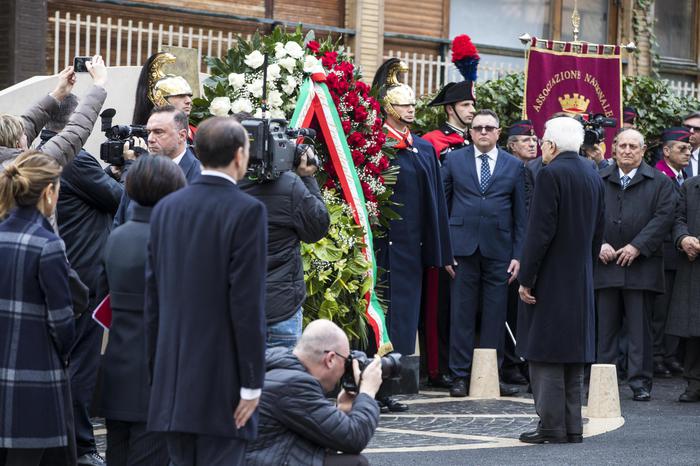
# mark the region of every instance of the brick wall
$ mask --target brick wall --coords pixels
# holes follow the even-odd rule
[[[47,7],[46,0],[5,0],[4,4],[0,11],[0,43],[4,44],[0,49],[0,89],[4,88],[35,75],[45,74],[45,60]]]

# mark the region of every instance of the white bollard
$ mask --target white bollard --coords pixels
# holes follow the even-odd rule
[[[474,350],[473,357],[470,383],[469,396],[473,398],[499,398],[500,394],[497,356],[496,349],[484,348],[478,348]]]
[[[616,418],[621,416],[621,412],[616,367],[614,364],[593,364],[591,368],[588,403],[587,408],[587,417],[592,418]]]

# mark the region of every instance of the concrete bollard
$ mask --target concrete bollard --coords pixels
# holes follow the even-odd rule
[[[496,349],[484,348],[478,348],[474,350],[473,357],[470,383],[469,396],[473,398],[499,398],[500,394],[497,356]]]
[[[621,412],[618,386],[616,368],[615,364],[593,364],[591,368],[588,403],[587,408],[587,417],[592,418],[616,418],[621,416]]]

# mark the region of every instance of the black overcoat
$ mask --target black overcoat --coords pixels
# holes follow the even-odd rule
[[[663,293],[665,288],[662,242],[671,229],[674,217],[675,199],[673,184],[665,174],[642,162],[626,190],[621,189],[619,170],[618,166],[610,166],[600,171],[605,187],[606,216],[603,243],[609,243],[616,251],[630,243],[641,252],[630,267],[622,267],[613,262],[604,265],[599,259],[595,263],[595,289],[618,288],[634,290],[642,290]]]
[[[518,279],[523,286],[532,288],[537,304],[519,306],[516,352],[530,361],[556,363],[585,363],[595,361],[595,308],[593,282],[593,262],[599,251],[603,234],[604,204],[602,181],[592,166],[574,152],[564,152],[538,171],[523,251],[523,259]]]
[[[106,284],[109,290],[112,313],[112,323],[109,333],[109,341],[101,362],[102,391],[101,402],[102,416],[111,420],[146,423],[150,390],[145,351],[144,302],[145,278],[145,266],[147,255],[147,246],[150,234],[149,220],[152,209],[133,202],[132,219],[117,228],[109,235],[104,252],[104,265]]]
[[[691,263],[684,252],[679,261],[672,295],[669,310],[666,333],[683,337],[695,337],[700,336],[700,258]],[[673,230],[673,237],[676,245],[679,245],[682,238],[688,235],[700,237],[700,177],[694,177],[687,180],[680,189],[680,194],[676,209],[676,215]]]
[[[267,244],[266,209],[261,202],[244,193],[229,180],[214,175],[202,175],[190,185],[163,198],[154,208],[151,218],[151,233],[146,271],[145,319],[146,323],[146,348],[152,384],[147,427],[153,431],[181,432],[221,437],[254,438],[257,430],[257,413],[239,430],[234,427],[233,412],[240,401],[240,388],[257,389],[262,388],[265,364],[264,358],[266,329],[264,309]]]

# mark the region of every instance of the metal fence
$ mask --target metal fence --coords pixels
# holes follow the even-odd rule
[[[57,11],[49,20],[53,27],[53,44],[49,44],[49,69],[56,73],[72,63],[73,56],[85,56],[101,54],[108,66],[141,66],[149,56],[164,45],[194,48],[198,49],[201,56],[221,56],[236,43],[237,35],[234,31],[187,27],[179,25],[127,20],[119,18],[85,15]],[[409,68],[408,82],[415,90],[418,96],[437,91],[446,83],[463,79],[449,59],[435,55],[413,53],[397,50],[389,50],[383,58],[397,57],[406,62]],[[497,79],[511,73],[522,72],[524,65],[488,62],[479,64],[479,82]],[[693,96],[700,99],[700,88],[696,83],[668,81],[669,85],[676,94],[683,96]],[[204,62],[200,60],[200,68],[203,73],[210,71]]]
[[[406,63],[409,69],[407,83],[412,86],[418,96],[435,92],[441,88],[445,83],[464,79],[449,58],[427,54],[410,53],[397,50],[389,50],[383,59],[395,57],[400,59]],[[505,75],[524,71],[524,66],[517,66],[511,63],[480,63],[478,70],[478,82],[501,78]]]

